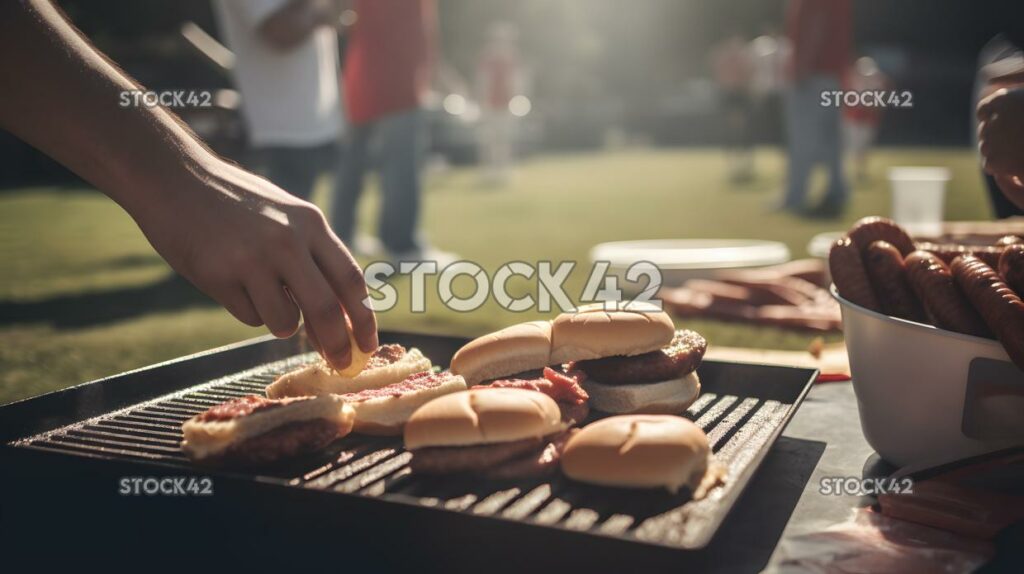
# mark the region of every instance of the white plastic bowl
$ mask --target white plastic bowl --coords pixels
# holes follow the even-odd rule
[[[780,242],[742,239],[664,239],[601,243],[591,249],[590,256],[592,262],[609,261],[609,273],[619,277],[619,285],[625,292],[630,293],[644,286],[626,281],[625,274],[629,267],[638,261],[647,261],[656,265],[662,273],[662,285],[671,287],[678,286],[690,279],[701,278],[713,278],[718,271],[762,267],[784,263],[790,260],[790,252],[786,245]]]
[[[932,326],[891,317],[860,307],[838,296],[833,285],[832,293],[841,305],[843,327],[862,428],[867,442],[887,461],[898,466],[940,464],[1001,449],[1024,444],[1024,373],[1013,366],[1001,344],[995,341],[942,330]],[[988,381],[977,380],[967,385],[972,361],[978,358],[995,359],[1003,371],[996,387],[988,386]]]

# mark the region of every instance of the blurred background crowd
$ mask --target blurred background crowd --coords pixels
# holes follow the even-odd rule
[[[626,3],[609,0],[195,0],[138,2],[134,0],[65,0],[57,3],[98,47],[149,90],[190,90],[210,94],[210,106],[186,106],[173,110],[216,151],[264,175],[289,192],[320,204],[340,237],[363,259],[449,261],[464,257],[492,268],[512,259],[586,260],[588,249],[599,241],[672,237],[744,237],[780,240],[801,256],[811,235],[843,228],[861,215],[888,212],[885,172],[892,165],[938,165],[952,173],[944,214],[948,220],[1014,216],[1013,207],[988,191],[973,149],[973,106],[985,86],[979,65],[1019,54],[1015,29],[1021,11],[961,2],[862,0],[644,0]],[[0,402],[260,333],[240,325],[169,271],[126,216],[44,155],[0,131],[0,265]],[[422,315],[399,310],[380,317],[382,327],[469,334],[508,323],[507,313],[493,306],[465,316],[436,306]],[[703,325],[712,342],[801,347],[807,340],[766,328]],[[821,93],[832,90],[888,90],[909,95],[909,107],[822,106]],[[569,284],[583,286],[585,270]]]

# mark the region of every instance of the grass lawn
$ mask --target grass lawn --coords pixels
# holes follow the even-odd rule
[[[457,169],[430,176],[423,218],[425,231],[436,245],[481,264],[491,273],[507,260],[575,260],[581,263],[567,285],[571,297],[580,294],[588,272],[587,253],[591,246],[602,241],[645,238],[736,237],[774,239],[787,243],[796,257],[803,257],[808,239],[819,232],[844,228],[863,215],[889,213],[886,168],[895,165],[943,165],[953,170],[946,211],[947,219],[988,219],[990,215],[972,151],[897,149],[880,151],[873,157],[869,181],[856,185],[852,205],[843,221],[807,221],[766,210],[782,186],[784,164],[778,151],[764,150],[758,156],[759,178],[738,189],[726,183],[722,157],[712,150],[644,150],[537,157],[523,163],[511,185],[501,190],[480,189],[474,170]],[[264,331],[243,326],[172,274],[125,213],[102,195],[88,189],[35,188],[0,192],[0,404],[260,334]],[[428,298],[426,313],[408,312],[409,284],[398,279],[399,305],[379,317],[382,328],[472,335],[536,316],[503,311],[492,301],[475,313],[459,313],[443,308],[436,297]],[[713,344],[803,349],[811,337],[805,333],[696,321],[689,325],[703,332]],[[369,225],[374,219],[376,203],[372,194],[359,217]],[[530,282],[509,283],[512,295],[532,289]]]

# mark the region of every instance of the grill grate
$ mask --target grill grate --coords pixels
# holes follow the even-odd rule
[[[514,484],[482,482],[464,477],[417,477],[407,467],[412,454],[403,450],[400,439],[351,435],[340,440],[323,456],[264,471],[260,478],[295,487],[374,497],[456,512],[493,517],[679,548],[700,547],[718,522],[721,501],[736,494],[738,478],[786,420],[794,404],[777,400],[706,392],[685,413],[707,432],[718,462],[726,468],[726,483],[701,501],[691,501],[686,494],[605,489],[573,483],[560,476]],[[181,438],[180,425],[190,417],[225,400],[250,394],[262,394],[265,386],[283,373],[313,359],[309,353],[268,364],[16,442],[13,446],[80,456],[118,459],[192,467],[179,449]]]

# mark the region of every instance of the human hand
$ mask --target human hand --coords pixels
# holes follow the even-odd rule
[[[165,190],[148,194],[144,204],[127,206],[154,247],[178,272],[218,302],[243,323],[254,326],[264,325],[279,338],[293,335],[299,327],[300,309],[310,341],[332,367],[341,370],[352,362],[347,317],[359,348],[368,353],[378,346],[375,314],[363,303],[368,295],[362,271],[344,244],[334,235],[318,207],[292,196],[266,180],[217,158],[202,162],[176,181],[168,181]]]
[[[993,175],[1004,194],[1016,204],[1024,208],[1024,186],[1021,179],[1024,174],[1024,154],[1021,150],[1020,134],[1024,133],[1024,88],[1017,87],[1008,89],[1003,87],[981,101],[977,107],[979,149],[985,171]]]

